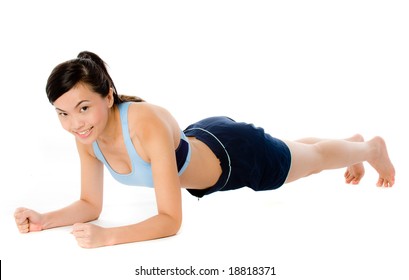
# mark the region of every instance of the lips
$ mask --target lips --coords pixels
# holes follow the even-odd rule
[[[87,138],[90,134],[93,128],[93,127],[88,128],[90,129],[75,132],[75,134],[79,136],[81,138]]]

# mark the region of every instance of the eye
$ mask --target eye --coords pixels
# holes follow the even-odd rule
[[[66,117],[67,115],[67,113],[63,112],[59,112],[58,115],[62,117]]]
[[[80,112],[84,112],[88,111],[89,107],[87,106],[83,106],[82,108],[81,106]]]

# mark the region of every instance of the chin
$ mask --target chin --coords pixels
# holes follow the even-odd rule
[[[84,139],[77,137],[76,136],[76,140],[81,143],[86,145],[90,145],[96,140],[94,139],[89,138],[85,139]]]

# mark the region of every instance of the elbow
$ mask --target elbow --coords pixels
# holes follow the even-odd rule
[[[96,207],[95,209],[94,207],[93,216],[92,214],[93,220],[95,220],[99,219],[99,218],[102,211],[102,207]]]
[[[169,236],[171,236],[178,235],[176,234],[180,231],[182,223],[181,219],[179,220],[174,220],[172,224],[169,228]]]
[[[169,221],[167,225],[167,236],[172,236],[176,235],[179,231],[182,225],[182,218],[180,217],[181,218],[176,217],[168,216]]]
[[[89,214],[87,214],[88,218],[88,221],[98,220],[102,211],[102,204],[96,204],[88,201],[84,199],[81,199],[81,200],[84,204],[85,202],[86,208],[83,209]]]
[[[102,211],[102,210],[98,208],[94,208],[94,207],[90,209],[88,216],[88,221],[91,221],[98,220]]]
[[[87,222],[89,222],[94,221],[99,219],[100,215],[101,212],[95,211],[97,212],[93,212],[89,213],[89,215],[87,219],[86,217]]]
[[[93,220],[98,220],[100,216],[101,212],[97,212],[99,213],[95,213],[93,217]]]
[[[180,230],[182,225],[182,220],[178,221],[175,225],[173,230],[174,230],[172,235],[176,235]]]

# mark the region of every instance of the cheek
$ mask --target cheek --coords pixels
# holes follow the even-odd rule
[[[89,121],[93,126],[100,126],[105,127],[105,126],[107,123],[108,118],[108,114],[105,111],[101,110],[95,113],[90,116]]]

